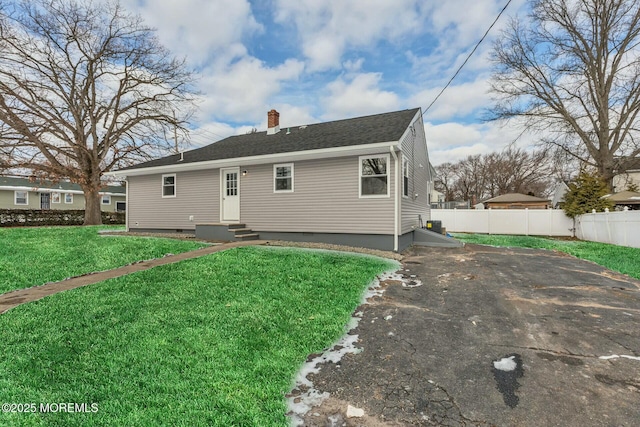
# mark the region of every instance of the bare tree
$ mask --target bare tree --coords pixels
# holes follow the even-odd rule
[[[508,193],[518,193],[545,196],[549,189],[551,168],[548,161],[549,157],[547,150],[538,150],[529,152],[522,149],[510,146],[501,152],[486,155],[485,160],[487,173],[485,189],[489,198]]]
[[[56,180],[67,178],[83,187],[86,203],[85,224],[101,224],[99,191],[103,185],[101,178],[105,171],[162,154],[172,149],[174,142],[162,137],[175,131],[186,132],[186,121],[193,105],[192,74],[185,66],[184,60],[175,59],[158,41],[153,30],[143,24],[141,18],[124,11],[119,3],[65,0],[27,0],[0,10],[0,155],[10,167],[30,169],[35,176]]]
[[[456,163],[446,163],[435,168],[438,175],[436,188],[444,193],[447,201],[456,200],[472,200],[475,195],[478,201],[509,193],[519,193],[546,196],[550,190],[552,178],[552,169],[547,150],[537,150],[530,152],[510,146],[501,152],[470,156]]]
[[[544,142],[576,157],[583,163],[595,166],[611,189],[613,176],[625,171],[632,159],[640,154],[640,142],[638,132],[640,106],[640,0],[532,0],[528,19],[514,19],[495,44],[493,55],[496,68],[492,81],[492,89],[498,99],[491,116],[498,119],[520,118],[526,127],[546,135]]]

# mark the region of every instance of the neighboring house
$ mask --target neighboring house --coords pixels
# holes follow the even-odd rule
[[[546,209],[550,208],[550,202],[549,200],[536,197],[519,193],[510,193],[489,199],[483,202],[486,209]]]
[[[422,118],[420,108],[356,118],[280,129],[278,111],[268,111],[268,131],[229,137],[204,147],[126,168],[109,174],[127,181],[128,194],[127,227],[130,231],[166,231],[194,233],[198,237],[217,240],[252,239],[324,242],[401,251],[414,242],[414,229],[430,218],[429,201],[429,162]]]
[[[614,203],[616,210],[622,210],[625,206],[631,210],[640,210],[640,192],[622,191],[617,193],[604,196],[602,197],[609,199]]]
[[[61,182],[57,183],[33,181],[25,178],[9,177],[0,177],[0,209],[19,209],[68,210],[85,209],[85,201],[83,191],[79,185],[67,182]],[[126,189],[121,186],[107,186],[100,192],[101,200],[101,210],[105,212],[126,211]]]
[[[640,158],[636,158],[629,166],[626,173],[622,174],[616,175],[613,180],[614,191],[620,192],[626,190],[630,184],[634,184],[640,188]]]
[[[551,207],[554,209],[560,209],[564,199],[565,194],[569,191],[569,187],[566,183],[561,181],[555,187],[553,193],[553,197],[551,201]]]

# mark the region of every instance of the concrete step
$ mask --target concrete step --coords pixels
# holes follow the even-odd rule
[[[246,224],[229,224],[228,227],[229,230],[242,229],[246,228]]]
[[[258,240],[259,234],[255,233],[251,233],[249,234],[238,234],[234,237],[238,240],[244,241],[249,240]]]
[[[235,233],[236,235],[245,234],[250,234],[252,231],[252,229],[248,228],[235,228],[231,230],[229,230]]]

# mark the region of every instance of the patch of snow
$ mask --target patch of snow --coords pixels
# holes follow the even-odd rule
[[[632,360],[640,361],[640,357],[635,356],[623,355],[617,355],[613,354],[615,355],[604,356],[600,356],[599,359],[606,360],[621,358],[624,358]]]
[[[357,408],[351,405],[348,405],[346,415],[348,418],[352,418],[357,417],[359,418],[364,416],[364,410],[360,408]]]
[[[359,354],[363,349],[356,347],[358,335],[348,333],[356,328],[363,315],[362,311],[357,311],[351,318],[346,329],[346,334],[320,355],[304,363],[295,377],[292,391],[287,398],[288,415],[292,426],[304,426],[303,416],[313,408],[322,404],[331,394],[316,390],[312,381],[308,379],[308,375],[317,373],[321,370],[321,365],[330,362],[336,364],[347,354]],[[387,280],[402,280],[402,276],[395,272],[400,264],[398,262],[395,270],[382,273],[370,284],[363,296],[361,302],[366,305],[369,299],[381,295],[385,292],[380,283]],[[300,392],[301,388],[306,391]]]
[[[389,315],[387,316],[386,317],[385,315],[384,320],[388,321],[388,320],[392,319],[393,316]]]
[[[407,283],[404,281],[403,280],[402,286],[406,288],[413,288],[418,287],[423,285],[423,283],[418,279],[413,279]]]
[[[516,356],[511,356],[509,357],[500,359],[500,360],[492,362],[495,369],[504,371],[509,372],[509,371],[513,371],[516,369],[517,365],[514,359],[515,357]]]

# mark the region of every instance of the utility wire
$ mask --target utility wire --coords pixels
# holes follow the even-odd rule
[[[494,26],[511,2],[513,0],[508,0],[507,2],[490,26],[461,65],[455,73],[435,98],[423,111],[423,115],[430,109],[449,86],[457,76],[487,36],[490,31]]]

